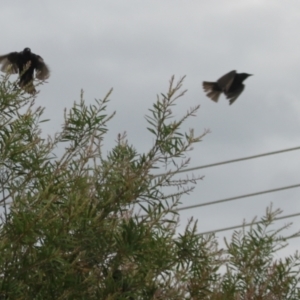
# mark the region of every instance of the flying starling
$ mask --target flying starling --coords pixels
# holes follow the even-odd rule
[[[208,97],[214,101],[217,102],[220,95],[223,92],[229,101],[230,105],[236,100],[243,91],[245,87],[243,83],[242,83],[247,77],[252,76],[251,74],[243,73],[238,73],[234,70],[226,74],[217,80],[217,82],[208,82],[204,81],[203,84],[204,91],[207,92],[207,97]]]
[[[26,92],[31,94],[35,94],[36,92],[35,88],[33,84],[33,74],[35,69],[35,74],[37,79],[44,80],[49,77],[50,73],[48,66],[45,64],[43,59],[38,55],[32,53],[30,48],[26,48],[20,52],[12,52],[5,55],[0,56],[0,64],[2,64],[1,71],[9,73],[19,73],[20,78],[18,83],[20,87],[26,91]]]

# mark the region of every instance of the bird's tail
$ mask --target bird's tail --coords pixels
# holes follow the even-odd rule
[[[33,95],[34,94],[36,93],[36,90],[34,86],[33,81],[31,81],[25,84],[24,82],[20,81],[19,84],[20,88],[21,88],[28,93]]]
[[[220,91],[217,89],[216,88],[216,82],[208,82],[204,81],[203,84],[203,88],[206,93],[207,91],[207,97],[208,97],[215,102],[218,102],[219,97],[222,91]]]

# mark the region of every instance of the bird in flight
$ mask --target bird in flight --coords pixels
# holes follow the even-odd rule
[[[250,76],[252,76],[251,74],[243,73],[238,73],[234,70],[219,78],[216,82],[209,82],[203,81],[203,88],[206,93],[207,97],[216,102],[218,102],[218,99],[222,91],[229,100],[230,105],[236,100],[243,91],[245,87],[243,81]]]
[[[45,80],[50,77],[50,71],[48,67],[45,63],[41,56],[32,53],[30,48],[26,48],[20,52],[12,52],[5,55],[0,56],[1,71],[9,73],[19,73],[20,78],[18,83],[20,87],[30,94],[35,94],[36,92],[35,88],[33,84],[33,74],[35,70],[36,79]]]

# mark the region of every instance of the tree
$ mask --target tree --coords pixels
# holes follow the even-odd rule
[[[187,151],[204,137],[207,132],[195,137],[193,129],[186,133],[181,131],[181,125],[197,113],[199,106],[192,108],[179,120],[175,120],[171,109],[185,93],[182,89],[183,78],[177,83],[171,78],[168,93],[159,95],[146,117],[149,131],[154,138],[153,146],[145,153],[139,153],[127,142],[125,134],[119,134],[116,144],[105,158],[102,154],[102,145],[109,121],[115,115],[106,113],[111,91],[101,100],[96,100],[93,105],[85,105],[83,92],[79,102],[66,112],[62,130],[51,138],[43,139],[40,128],[44,109],[34,105],[34,98],[27,96],[4,76],[0,86],[0,169],[1,202],[3,206],[0,231],[0,299],[299,299],[299,258],[298,254],[283,261],[273,260],[273,255],[284,241],[277,232],[267,231],[279,211],[268,210],[262,222],[247,231],[235,232],[225,251],[218,248],[217,240],[214,235],[198,235],[197,222],[190,219],[183,234],[177,234],[178,216],[176,209],[183,194],[190,193],[200,178],[177,179],[176,173],[188,165]],[[155,175],[156,168],[168,170],[162,175]],[[220,272],[221,266],[228,266],[225,272]],[[59,155],[54,154],[56,149],[63,152]]]

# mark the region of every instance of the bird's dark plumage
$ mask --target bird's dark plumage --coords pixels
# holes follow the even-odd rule
[[[243,91],[245,87],[243,83],[243,82],[247,77],[252,76],[251,74],[243,73],[238,73],[237,74],[235,70],[226,74],[217,80],[217,82],[208,82],[204,81],[203,84],[204,91],[207,93],[207,97],[211,98],[213,101],[217,102],[220,95],[223,92],[229,100],[230,105],[234,102]]]
[[[20,52],[12,52],[8,54],[0,56],[0,64],[2,64],[1,71],[11,73],[19,73],[20,76],[19,85],[22,88],[28,93],[33,94],[36,92],[35,88],[33,84],[33,74],[35,70],[37,80],[38,79],[43,80],[49,78],[50,72],[48,67],[45,63],[41,56],[35,54],[31,52],[30,48],[26,48]]]

